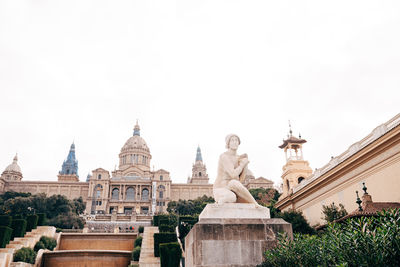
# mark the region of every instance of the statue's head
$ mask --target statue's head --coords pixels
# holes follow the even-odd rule
[[[226,144],[226,148],[229,149],[233,145],[236,145],[235,149],[237,149],[237,146],[240,145],[241,142],[239,137],[235,134],[230,134],[226,136],[225,140]],[[232,144],[231,143],[232,141]]]

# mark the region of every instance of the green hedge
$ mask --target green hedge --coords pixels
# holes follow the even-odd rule
[[[57,245],[57,241],[53,238],[51,238],[46,236],[42,236],[39,241],[43,243],[46,249],[48,249],[52,251]]]
[[[152,225],[154,226],[158,226],[159,224],[159,215],[155,215],[153,216]]]
[[[8,244],[12,236],[12,233],[13,229],[9,227],[5,226],[0,226],[0,248],[5,248],[7,244]]]
[[[186,236],[190,231],[194,224],[198,222],[198,218],[193,216],[185,215],[187,216],[180,216],[178,221],[179,221],[178,225],[179,237],[180,240],[184,250],[185,248],[185,238]]]
[[[12,228],[13,230],[12,239],[15,237],[22,237],[25,235],[26,231],[27,221],[22,219],[14,219],[12,222]]]
[[[180,265],[180,261],[182,253],[180,246],[178,242],[173,242],[171,243],[166,243],[160,244],[160,257],[161,267],[179,267]]]
[[[144,226],[139,226],[138,231],[139,233],[143,233],[144,231]]]
[[[12,261],[16,262],[20,261],[32,264],[36,263],[35,262],[36,256],[36,252],[31,248],[27,247],[23,247],[15,252],[14,255],[14,260]]]
[[[16,214],[12,216],[12,218],[13,220],[18,219],[23,219],[23,216],[20,214]]]
[[[167,225],[163,224],[158,227],[159,228],[159,232],[170,232],[174,233],[175,231],[174,227],[171,225]]]
[[[34,229],[36,229],[38,222],[38,215],[34,214],[35,215],[28,215],[26,219],[27,223],[26,230],[26,232],[29,232],[33,230]]]
[[[170,222],[168,218],[160,218],[159,221],[159,225],[157,226],[166,225],[170,225]]]
[[[134,247],[141,246],[142,244],[142,237],[141,236],[137,238],[136,239],[134,243]]]
[[[46,214],[44,213],[39,213],[35,214],[38,215],[38,219],[37,226],[42,226],[46,225],[47,217],[46,219]]]
[[[12,219],[12,217],[7,215],[1,215],[0,218],[0,226],[2,226],[11,227]]]
[[[135,261],[139,261],[141,248],[142,247],[139,246],[135,247],[132,253],[132,259]]]
[[[175,233],[155,233],[154,236],[154,253],[155,257],[159,257],[159,245],[163,243],[168,243],[175,242],[177,241],[177,237]]]

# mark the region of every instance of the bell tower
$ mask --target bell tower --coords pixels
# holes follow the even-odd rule
[[[196,157],[195,162],[192,167],[192,177],[188,177],[188,183],[195,184],[208,184],[209,179],[208,176],[206,167],[203,161],[200,147],[198,146],[196,153]]]
[[[305,139],[302,139],[300,133],[298,138],[293,136],[291,126],[289,121],[289,133],[287,139],[283,140],[283,144],[278,147],[285,151],[286,163],[282,168],[283,172],[281,176],[283,180],[283,193],[281,199],[292,193],[292,189],[301,183],[308,178],[312,174],[312,170],[309,165],[308,161],[305,161],[303,155],[302,145],[307,142]]]

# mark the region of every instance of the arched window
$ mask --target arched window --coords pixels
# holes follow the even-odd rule
[[[203,176],[202,175],[201,171],[200,173],[199,171],[199,177]]]
[[[114,188],[112,191],[112,199],[114,200],[118,200],[119,198],[119,189],[118,188]]]
[[[305,180],[305,178],[303,177],[299,177],[298,180],[299,185],[301,182]]]
[[[149,198],[149,190],[145,188],[145,189],[142,190],[142,200],[148,200]]]
[[[103,189],[102,185],[98,184],[97,184],[94,190],[94,196],[97,200],[97,198],[101,198],[102,190]]]
[[[98,174],[98,179],[101,179],[101,174]]]
[[[135,198],[135,191],[133,187],[129,187],[126,191],[126,199],[129,200],[134,200]]]
[[[66,171],[67,176],[69,174],[70,170],[68,168]]]
[[[164,191],[160,191],[159,194],[159,198],[163,198],[163,195]]]
[[[160,181],[163,181],[163,175],[160,175]]]

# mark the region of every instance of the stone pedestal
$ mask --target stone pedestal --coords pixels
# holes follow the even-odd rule
[[[270,220],[269,209],[265,208],[256,208],[253,204],[231,203],[222,205],[214,204],[208,204],[199,217],[199,221],[191,230],[185,239],[185,262],[187,267],[212,267],[253,266],[262,263],[264,251],[275,246],[277,242],[277,237],[279,232],[287,232],[290,237],[292,237],[292,229],[290,224],[281,219],[275,218]]]

